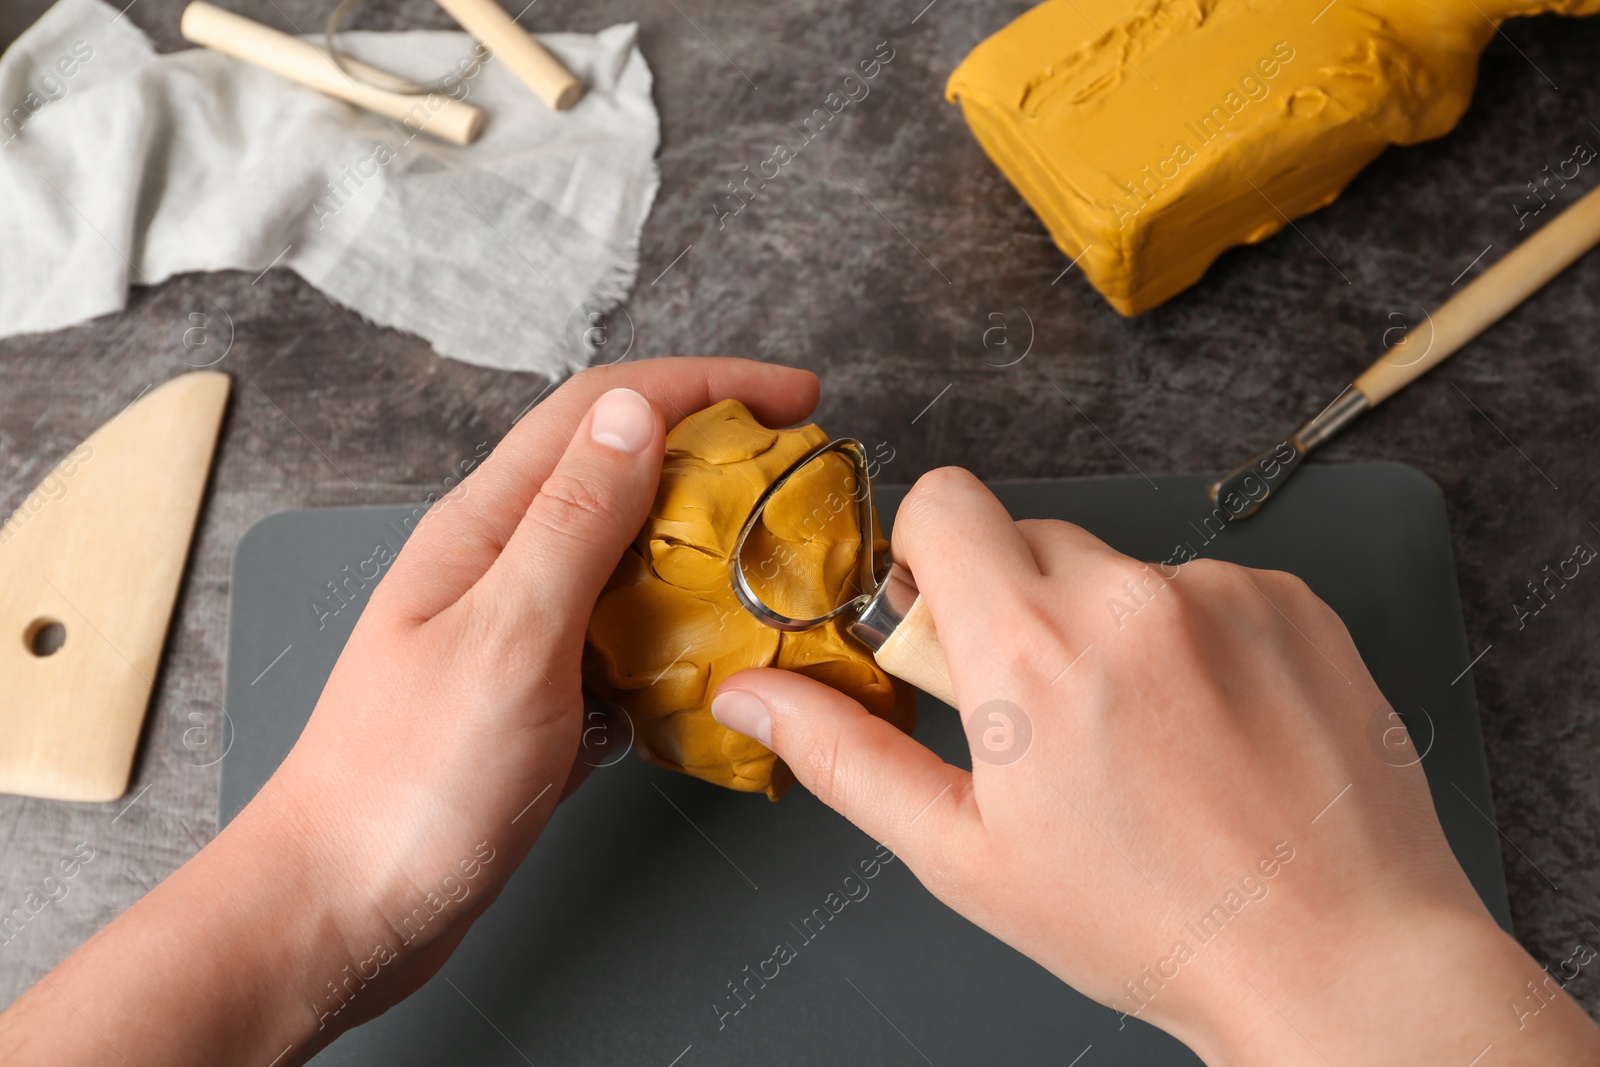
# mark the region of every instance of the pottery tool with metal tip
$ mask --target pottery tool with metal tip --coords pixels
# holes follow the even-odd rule
[[[1511,251],[1425,320],[1427,327],[1415,329],[1368,368],[1322,412],[1299,427],[1287,440],[1251,458],[1208,487],[1211,499],[1232,521],[1253,515],[1313,451],[1360,416],[1448,358],[1574,262],[1600,240],[1600,187],[1591,191]]]
[[[108,801],[124,794],[205,486],[230,386],[227,374],[195,371],[150,391],[92,434],[50,473],[0,529],[0,714],[0,791],[60,800]]]
[[[867,449],[859,440],[844,438],[829,441],[797,459],[761,493],[742,526],[729,561],[729,577],[737,599],[758,621],[784,632],[797,632],[811,629],[835,618],[848,617],[849,632],[871,649],[883,669],[955,708],[956,701],[930,609],[921,598],[909,571],[886,557],[875,559],[873,549],[875,525]],[[857,587],[865,591],[817,616],[795,618],[768,605],[752,586],[745,571],[744,548],[767,506],[802,469],[829,453],[839,453],[852,464],[854,488],[849,495],[856,499],[863,542],[859,559],[860,575]]]

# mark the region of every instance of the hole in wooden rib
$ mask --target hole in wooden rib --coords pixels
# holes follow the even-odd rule
[[[32,621],[25,631],[23,637],[25,647],[34,655],[42,658],[54,654],[65,644],[66,630],[63,624],[55,619],[40,617]]]

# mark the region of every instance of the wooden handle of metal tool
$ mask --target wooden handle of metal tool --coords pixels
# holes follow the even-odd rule
[[[1427,325],[1417,324],[1402,343],[1395,345],[1354,381],[1356,386],[1374,406],[1436,366],[1539,289],[1600,241],[1600,187],[1591,191],[1529,237],[1427,318]]]
[[[482,127],[484,118],[482,110],[440,94],[408,95],[387,91],[358,82],[340,70],[326,52],[304,39],[286,34],[200,0],[195,0],[184,9],[179,32],[187,40],[267,70],[325,94],[460,146],[474,142]],[[364,77],[393,81],[397,76],[347,59],[345,63]]]
[[[915,686],[953,708],[958,707],[949,676],[947,662],[938,638],[932,615],[925,598],[919,596],[910,609],[877,651],[875,657],[880,665],[891,674]]]
[[[547,106],[556,111],[563,111],[572,107],[583,94],[583,84],[512,18],[495,0],[437,0],[440,6],[471,35],[486,46]]]

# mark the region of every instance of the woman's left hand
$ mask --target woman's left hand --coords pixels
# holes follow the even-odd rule
[[[818,382],[807,372],[737,360],[683,358],[583,371],[521,420],[480,467],[429,511],[376,587],[297,745],[255,798],[211,844],[0,1016],[0,1064],[12,1053],[22,1062],[47,1029],[58,1056],[64,1034],[93,1062],[110,1044],[135,1063],[300,1063],[349,1026],[380,1013],[428,980],[526,855],[571,784],[584,720],[579,667],[587,621],[604,584],[648,514],[660,475],[666,425],[724,398],[738,398],[768,425],[789,425],[810,414]]]

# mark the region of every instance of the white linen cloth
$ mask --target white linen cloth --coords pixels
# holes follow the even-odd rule
[[[442,142],[207,49],[157,55],[144,34],[102,0],[60,0],[0,57],[0,337],[56,329],[122,309],[129,284],[154,284],[180,272],[284,266],[371,321],[419,334],[443,355],[475,364],[559,375],[586,362],[590,316],[624,299],[636,276],[638,238],[659,183],[654,158],[660,135],[649,67],[635,44],[636,24],[616,25],[599,34],[542,34],[539,39],[585,83],[585,96],[567,113],[550,112],[499,62],[470,63],[476,44],[461,32],[345,33],[340,49],[380,68],[425,82],[454,69],[462,76],[451,94],[485,110],[487,121],[478,142],[464,148]]]

